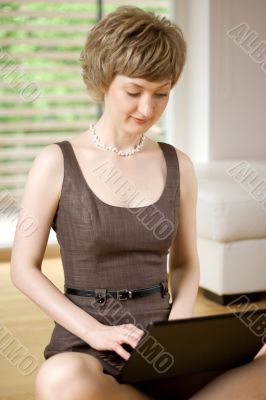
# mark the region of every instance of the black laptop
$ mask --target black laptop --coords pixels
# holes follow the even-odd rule
[[[112,373],[120,383],[126,383],[131,384],[144,381],[158,380],[172,377],[192,375],[199,372],[206,371],[225,370],[242,365],[252,360],[266,341],[266,309],[259,310],[231,312],[217,315],[203,316],[168,321],[154,321],[148,326],[147,331],[134,350],[127,344],[123,345],[126,350],[131,352],[130,358],[126,361],[114,352],[110,351],[103,352],[102,359],[107,366],[105,370]]]

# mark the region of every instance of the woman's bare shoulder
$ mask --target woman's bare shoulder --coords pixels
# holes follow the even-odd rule
[[[53,166],[62,164],[63,159],[63,155],[61,150],[59,146],[57,144],[53,143],[44,147],[40,150],[35,158],[34,162],[36,161],[40,164],[46,163],[45,164]]]
[[[193,162],[189,155],[179,149],[175,147],[176,152],[178,159],[179,166],[180,184],[180,188],[182,193],[186,192],[189,196],[189,194],[192,195],[192,193],[197,193],[198,187],[196,172]]]
[[[50,184],[53,185],[54,192],[55,190],[59,201],[63,179],[64,171],[64,161],[63,154],[60,148],[57,144],[53,143],[46,146],[41,149],[36,156],[31,167],[31,174],[34,174],[36,177],[41,176],[47,180],[50,180]]]
[[[181,150],[175,147],[176,152],[179,164],[180,174],[186,174],[193,173],[194,169],[194,165],[192,160],[189,155],[184,152]]]
[[[40,168],[40,169],[44,168],[48,168],[48,171],[52,171],[54,176],[56,173],[60,173],[63,169],[63,164],[64,160],[63,158],[63,154],[60,148],[57,144],[53,143],[46,146],[41,149],[36,156],[33,163],[33,167]]]

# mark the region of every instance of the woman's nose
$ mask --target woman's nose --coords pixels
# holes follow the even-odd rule
[[[153,102],[149,100],[145,100],[145,101],[140,102],[138,108],[139,114],[143,116],[143,118],[148,119],[152,118],[154,114],[154,107],[155,109]]]

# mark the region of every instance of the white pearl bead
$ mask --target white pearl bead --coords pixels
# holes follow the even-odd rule
[[[140,151],[143,146],[145,138],[146,138],[143,133],[139,144],[132,149],[128,151],[123,151],[111,146],[108,146],[102,143],[97,135],[95,130],[93,129],[94,125],[90,123],[89,128],[89,129],[93,139],[93,142],[96,142],[97,146],[117,153],[118,155],[123,156],[127,156],[135,154],[135,153]]]

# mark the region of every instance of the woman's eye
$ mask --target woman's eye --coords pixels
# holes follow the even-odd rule
[[[135,97],[139,95],[141,93],[131,93],[127,92],[128,95]],[[164,97],[168,95],[166,94],[155,94],[155,96],[162,97]]]

